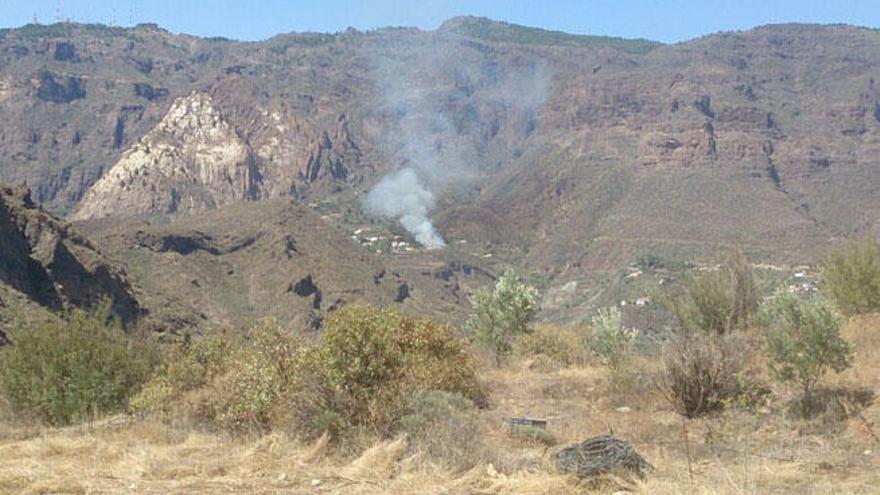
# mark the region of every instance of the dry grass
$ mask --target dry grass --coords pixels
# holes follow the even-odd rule
[[[145,493],[241,493],[250,494],[301,493],[408,494],[413,493],[498,494],[613,493],[624,489],[641,494],[875,494],[880,483],[880,444],[874,435],[874,425],[880,418],[880,406],[874,404],[840,421],[822,420],[821,427],[786,418],[785,410],[792,393],[779,388],[773,401],[757,411],[730,410],[725,413],[687,422],[692,476],[689,472],[681,420],[644,379],[655,369],[657,359],[644,356],[635,360],[637,376],[629,390],[609,390],[605,370],[590,366],[554,371],[537,371],[520,366],[484,370],[483,377],[491,391],[491,407],[480,412],[481,438],[492,450],[491,458],[480,457],[473,468],[454,471],[419,453],[405,436],[376,442],[359,455],[345,456],[335,452],[325,437],[312,444],[303,444],[278,433],[252,439],[237,439],[119,417],[61,430],[7,425],[0,429],[0,493]],[[548,455],[562,446],[607,431],[632,442],[655,467],[645,483],[611,479],[587,484],[552,471]],[[855,368],[825,382],[830,389],[880,388],[880,315],[852,319],[844,335],[856,343],[858,351]],[[510,435],[502,421],[509,416],[545,417],[558,445],[549,447]]]

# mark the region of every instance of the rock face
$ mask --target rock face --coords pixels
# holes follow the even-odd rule
[[[581,443],[566,448],[556,453],[552,457],[556,466],[560,471],[573,474],[581,478],[592,477],[619,470],[635,474],[640,477],[644,478],[649,465],[645,459],[635,451],[629,443],[607,435],[603,435],[587,439]]]
[[[114,313],[127,323],[138,319],[143,313],[124,272],[109,261],[87,240],[71,230],[66,224],[47,213],[32,202],[29,189],[0,186],[0,284],[24,296],[43,307],[55,311],[71,307],[90,308],[104,299],[110,299]]]
[[[247,128],[248,139],[225,118],[214,98],[206,93],[195,92],[176,100],[160,123],[124,154],[120,160],[86,194],[72,218],[78,220],[146,214],[167,214],[220,207],[234,202],[299,195],[299,189],[322,183],[344,182],[350,177],[352,164],[359,163],[360,151],[350,134],[345,116],[340,116],[331,132],[321,131],[295,117],[283,116],[277,111],[262,110],[258,123]],[[125,119],[122,114],[117,120],[117,130],[114,143],[121,143]],[[236,110],[233,103],[226,103],[233,114]]]
[[[245,199],[252,199],[259,194],[256,185],[258,174],[250,150],[234,129],[223,117],[215,106],[210,96],[200,93],[195,93],[174,102],[164,119],[132,148],[124,153],[122,159],[99,181],[89,190],[72,218],[76,220],[153,213],[172,213],[182,210],[216,207]]]

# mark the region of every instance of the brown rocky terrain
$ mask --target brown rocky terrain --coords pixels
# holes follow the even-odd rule
[[[377,305],[398,305],[402,310],[462,321],[466,298],[460,284],[487,283],[488,275],[471,274],[441,258],[432,263],[419,260],[416,268],[399,263],[391,265],[370,250],[360,246],[308,208],[290,199],[269,199],[177,218],[169,222],[108,218],[77,223],[78,227],[110,254],[124,263],[143,289],[143,299],[155,323],[168,330],[195,329],[210,327],[245,328],[266,316],[301,327],[317,327],[327,314],[347,303],[366,302]]]
[[[25,188],[11,188],[0,187],[0,258],[0,313],[9,313],[0,316],[0,324],[9,323],[23,307],[33,309],[39,307],[52,312],[71,307],[91,308],[103,300],[111,301],[113,313],[126,323],[130,323],[145,315],[125,271],[105,256],[89,241],[69,228],[67,224],[44,211],[32,201],[29,191]]]
[[[878,232],[880,168],[880,97],[875,83],[880,74],[880,32],[851,26],[775,25],[737,33],[722,33],[675,45],[558,33],[472,18],[455,18],[431,33],[406,28],[334,34],[284,34],[256,44],[174,35],[150,24],[127,29],[67,24],[28,27],[0,32],[0,112],[11,125],[0,130],[0,179],[29,183],[39,204],[76,219],[139,214],[192,216],[187,225],[197,231],[202,209],[238,209],[243,202],[292,197],[304,204],[326,201],[351,205],[387,173],[407,166],[420,172],[437,201],[429,215],[446,241],[467,241],[469,254],[481,254],[482,265],[511,264],[546,281],[547,288],[590,287],[596,273],[617,268],[646,253],[680,259],[710,257],[721,248],[738,248],[757,261],[796,263],[816,261],[837,240]],[[572,315],[584,314],[588,292],[571,296]]]

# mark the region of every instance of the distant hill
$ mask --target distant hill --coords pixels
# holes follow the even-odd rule
[[[456,294],[451,283],[485,283],[486,279],[467,275],[447,266],[446,262],[432,263],[418,262],[419,271],[389,265],[373,252],[359,245],[309,209],[292,200],[276,199],[229,206],[195,216],[183,216],[170,221],[151,222],[147,220],[106,218],[77,224],[98,245],[124,264],[143,290],[143,300],[153,319],[170,329],[219,327],[228,328],[246,328],[263,317],[273,317],[286,324],[294,324],[301,328],[318,327],[326,315],[346,304],[364,302],[379,306],[396,305],[403,310],[462,322],[467,300]],[[446,273],[446,280],[434,274]]]

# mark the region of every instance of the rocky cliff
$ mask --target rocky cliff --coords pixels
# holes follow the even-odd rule
[[[239,200],[255,198],[259,193],[256,186],[259,176],[249,147],[218,111],[210,96],[198,92],[175,101],[162,121],[123,155],[121,159],[87,192],[72,218],[78,220],[116,215],[128,216],[149,213],[173,213],[183,210],[213,208]]]
[[[220,207],[234,202],[297,195],[299,189],[323,182],[344,182],[349,178],[351,166],[357,166],[359,151],[350,136],[344,114],[330,131],[318,131],[293,116],[283,116],[277,111],[262,110],[247,137],[229,123],[210,94],[195,92],[176,100],[160,123],[135,143],[107,173],[88,190],[71,218],[77,220],[115,216],[130,216],[146,214],[167,214]]]
[[[15,188],[0,186],[0,284],[8,295],[14,292],[51,311],[59,311],[71,307],[90,308],[103,300],[110,300],[115,314],[129,324],[144,315],[125,272],[108,259],[89,241],[72,230],[64,223],[44,211],[32,201],[30,191],[23,187]]]

